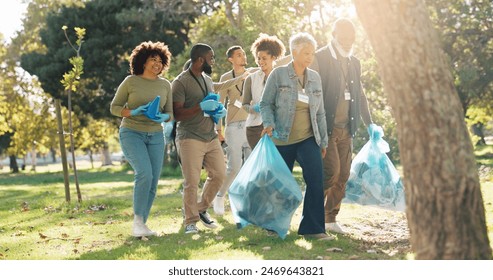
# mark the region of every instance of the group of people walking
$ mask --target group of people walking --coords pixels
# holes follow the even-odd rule
[[[301,168],[306,185],[302,217],[297,234],[311,239],[328,240],[334,239],[326,231],[344,234],[344,230],[336,221],[349,175],[352,156],[352,140],[362,118],[366,126],[372,123],[367,101],[361,82],[361,68],[359,60],[352,55],[356,32],[353,23],[343,17],[334,23],[332,42],[317,50],[316,40],[308,33],[297,33],[289,39],[290,55],[285,56],[285,45],[275,36],[261,34],[250,48],[258,67],[255,71],[246,68],[247,62],[246,54],[242,46],[231,46],[225,54],[233,69],[221,75],[220,83],[214,83],[210,76],[215,60],[214,50],[207,44],[195,44],[190,51],[190,63],[171,83],[159,75],[168,68],[171,55],[166,45],[160,42],[143,42],[133,50],[130,59],[130,74],[120,85],[111,104],[111,113],[122,118],[119,135],[122,151],[135,172],[135,180],[133,201],[134,219],[132,234],[137,237],[155,235],[146,225],[156,192],[164,154],[163,122],[177,121],[175,140],[184,180],[183,185],[184,233],[198,233],[197,223],[201,222],[206,228],[217,228],[208,211],[212,206],[216,215],[224,215],[226,195],[231,184],[260,138],[265,134],[270,136],[291,172],[296,160]],[[147,117],[146,112],[156,96],[160,97],[159,113],[153,118]],[[207,177],[199,196],[199,185],[202,168],[206,171]],[[226,142],[224,151],[221,142]]]

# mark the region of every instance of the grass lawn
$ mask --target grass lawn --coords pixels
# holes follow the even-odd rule
[[[39,166],[36,173],[9,174],[5,168],[0,175],[0,260],[293,260],[346,260],[350,259],[367,260],[397,260],[414,259],[409,244],[407,226],[404,213],[389,211],[372,207],[344,204],[339,219],[350,234],[345,236],[336,235],[337,239],[329,242],[306,240],[296,234],[301,215],[301,205],[293,217],[290,231],[285,240],[267,235],[265,231],[252,225],[238,231],[229,210],[223,217],[216,217],[211,209],[210,213],[220,226],[213,230],[207,229],[199,223],[200,234],[184,235],[182,223],[180,186],[182,181],[181,176],[169,171],[164,172],[159,182],[158,193],[147,224],[161,235],[142,240],[130,237],[132,221],[132,190],[133,172],[121,166],[104,167],[93,169],[81,163],[79,170],[79,180],[84,202],[77,203],[74,181],[71,177],[71,203],[65,203],[63,175],[56,165]],[[493,239],[493,171],[492,146],[477,151],[478,162],[482,165],[480,172],[490,241]],[[299,180],[300,172],[294,174]]]

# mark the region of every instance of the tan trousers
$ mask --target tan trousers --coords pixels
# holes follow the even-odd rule
[[[330,137],[325,158],[323,159],[324,175],[324,186],[325,206],[324,204],[325,223],[331,223],[336,222],[336,217],[340,210],[341,202],[345,195],[346,183],[349,177],[352,158],[352,138],[349,133],[348,129],[334,128]]]
[[[184,188],[183,203],[185,218],[185,225],[199,221],[199,212],[205,211],[209,208],[219,189],[223,183],[225,176],[226,167],[223,150],[217,138],[209,142],[205,142],[193,139],[183,139],[176,142],[178,152],[181,159],[181,167],[184,180]],[[207,173],[207,178],[204,184],[200,198],[198,200],[198,186],[199,184],[202,167],[203,165]]]

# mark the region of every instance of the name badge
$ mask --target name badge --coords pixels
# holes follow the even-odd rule
[[[234,105],[235,106],[239,108],[242,108],[242,104],[239,100],[235,100]]]
[[[344,94],[344,99],[347,101],[351,100],[351,92],[350,94],[349,90],[345,89]]]
[[[307,95],[299,94],[298,95],[298,101],[308,104],[309,101],[309,97]]]

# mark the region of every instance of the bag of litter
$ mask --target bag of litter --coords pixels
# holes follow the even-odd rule
[[[383,133],[383,129],[375,124],[371,124],[368,129],[370,139],[362,148],[353,160],[351,165],[350,176],[346,185],[346,192],[343,202],[360,204],[361,205],[372,205],[391,210],[400,211],[405,211],[405,203],[404,188],[400,176],[392,163],[386,154],[390,151],[388,143],[382,139]]]
[[[295,211],[301,203],[302,199],[302,194],[298,184],[269,136],[264,135],[258,143],[242,167],[229,189],[229,195],[233,216],[239,229],[243,228],[249,224],[253,224],[268,230],[275,231],[283,240],[286,236],[290,225],[291,219]]]

